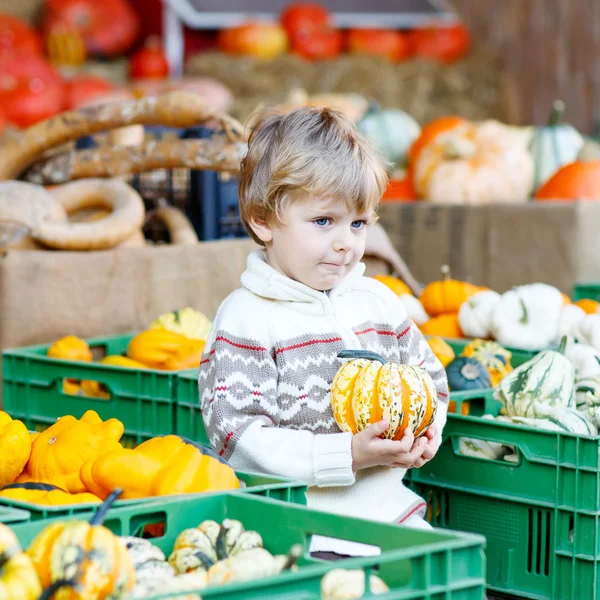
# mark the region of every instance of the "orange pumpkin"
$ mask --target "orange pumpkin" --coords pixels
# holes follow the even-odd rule
[[[165,54],[162,48],[161,39],[157,36],[151,36],[144,42],[144,47],[139,50],[130,58],[128,67],[129,73],[129,77],[134,80],[141,79],[157,79],[162,80],[168,77],[169,73],[169,64]]]
[[[392,61],[400,61],[408,56],[408,46],[406,38],[403,34],[395,30],[375,29],[362,29],[358,28],[349,30],[347,38],[347,43],[348,51],[352,54],[375,56],[386,58]]]
[[[471,36],[468,30],[461,24],[447,26],[432,23],[423,27],[415,29],[409,33],[408,40],[412,53],[416,56],[445,63],[450,63],[462,58],[469,52],[471,45]]]
[[[388,287],[397,295],[407,294],[412,295],[412,292],[406,283],[405,283],[400,279],[391,275],[386,275],[380,274],[373,277]]]
[[[590,299],[585,298],[579,300],[574,303],[583,310],[587,314],[594,314],[598,313],[598,308],[599,310],[600,305],[597,301]]]
[[[416,200],[417,196],[413,184],[411,176],[407,173],[404,177],[397,179],[390,179],[381,200],[383,202],[410,202]]]
[[[409,152],[409,164],[414,164],[419,157],[423,149],[429,145],[438,134],[453,129],[459,125],[468,122],[464,118],[456,116],[444,116],[433,120],[423,126],[420,135],[413,144]]]
[[[419,328],[424,335],[433,336],[438,336],[446,338],[459,338],[464,337],[458,321],[458,313],[446,313],[434,317],[430,319]]]
[[[450,274],[450,270],[447,265],[443,265],[441,269],[443,275],[443,279],[429,283],[424,289],[420,298],[422,304],[426,312],[433,317],[446,313],[458,313],[461,305],[470,297],[482,289],[470,283],[452,279]]]
[[[520,140],[516,140],[509,127],[491,119],[483,122],[464,122],[435,135],[432,140],[421,149],[418,156],[410,165],[414,186],[418,196],[437,203],[454,204],[520,203],[528,200],[534,181],[534,165],[532,156]]]
[[[284,53],[288,47],[288,38],[284,29],[277,24],[263,23],[256,22],[243,25],[223,30],[219,36],[219,45],[225,52],[236,55],[246,55],[264,59],[271,59]]]
[[[600,200],[600,160],[587,162],[577,161],[566,165],[562,167],[536,191],[534,198],[539,201],[566,200]]]

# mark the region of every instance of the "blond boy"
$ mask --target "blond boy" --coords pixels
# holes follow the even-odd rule
[[[320,510],[425,528],[425,502],[401,483],[407,468],[419,467],[436,454],[446,416],[448,393],[445,371],[395,295],[376,280],[364,277],[363,257],[366,233],[387,182],[385,165],[371,145],[358,134],[348,118],[333,110],[300,108],[285,115],[267,114],[255,124],[240,174],[239,193],[241,216],[252,238],[264,248],[250,254],[240,287],[219,308],[200,368],[199,387],[203,416],[212,447],[236,469],[283,476],[308,482],[307,506]],[[363,348],[382,354],[388,361],[423,366],[434,379],[440,404],[435,422],[426,435],[416,441],[409,431],[399,442],[379,438],[388,425],[382,421],[355,435],[340,432],[330,409],[330,386],[342,362],[336,355],[344,348]],[[378,553],[374,547],[314,536],[310,550],[322,558]]]

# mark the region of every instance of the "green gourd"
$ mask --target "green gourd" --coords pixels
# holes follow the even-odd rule
[[[557,99],[553,104],[552,112],[548,124],[543,127],[538,127],[533,135],[529,148],[535,164],[534,191],[549,179],[561,167],[576,160],[584,144],[584,138],[574,127],[562,121],[565,110],[565,103]]]
[[[474,358],[461,356],[456,358],[447,365],[446,370],[450,391],[459,391],[485,389],[492,387],[490,374],[486,367]]]
[[[419,125],[413,117],[398,109],[381,109],[371,108],[358,124],[358,129],[372,140],[383,156],[390,162],[396,166],[405,166],[407,154],[414,141],[419,137],[421,129]]]

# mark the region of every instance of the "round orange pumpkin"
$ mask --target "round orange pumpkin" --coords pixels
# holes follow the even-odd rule
[[[380,274],[373,277],[391,289],[396,295],[407,294],[412,295],[412,292],[406,283],[405,283],[400,279],[391,275],[386,275]]]
[[[443,276],[442,280],[432,282],[425,286],[420,298],[426,313],[434,317],[446,313],[458,313],[461,305],[470,297],[479,291],[481,291],[479,287],[470,283],[453,279],[451,277],[450,270],[447,265],[443,265],[441,269]]]
[[[419,367],[389,363],[382,357],[374,353],[361,350],[346,350],[338,354],[339,358],[351,359],[340,367],[332,383],[331,398],[332,413],[341,431],[356,433],[381,420],[386,420],[389,424],[388,429],[382,434],[385,438],[397,440],[402,438],[406,429],[412,430],[416,438],[423,435],[435,419],[437,408],[437,394],[433,381],[427,371]]]
[[[534,198],[539,201],[566,200],[600,200],[600,160],[587,162],[577,161],[566,165],[562,167],[536,191]]]
[[[413,185],[411,176],[407,173],[404,177],[397,179],[390,179],[385,191],[381,199],[382,202],[392,203],[393,202],[411,202],[416,200],[417,196]]]
[[[419,157],[423,149],[431,143],[436,136],[443,132],[453,129],[459,125],[468,122],[464,118],[450,115],[437,118],[431,121],[422,127],[420,135],[413,144],[409,152],[409,164],[414,164]]]
[[[430,319],[419,327],[422,333],[429,336],[438,336],[448,338],[459,338],[464,337],[458,320],[458,315],[455,313],[449,313],[436,316]]]
[[[418,196],[437,203],[456,204],[519,203],[528,200],[534,181],[534,165],[532,156],[506,125],[494,120],[480,122],[465,122],[439,133],[421,149],[417,157],[410,165],[414,186]]]
[[[585,298],[579,300],[575,302],[575,305],[581,308],[587,314],[597,314],[600,307],[600,303],[594,300]]]

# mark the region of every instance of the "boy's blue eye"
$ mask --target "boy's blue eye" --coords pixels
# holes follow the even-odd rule
[[[361,220],[356,220],[358,221],[353,221],[351,225],[352,228],[358,229],[362,228],[365,224],[365,221]]]
[[[325,226],[329,224],[330,220],[329,218],[320,218],[313,221],[319,226]]]

